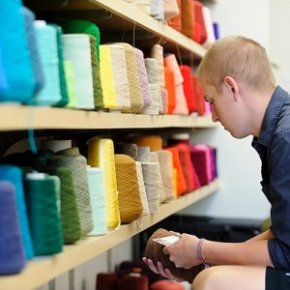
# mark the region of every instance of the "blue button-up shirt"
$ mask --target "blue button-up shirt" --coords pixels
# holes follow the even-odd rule
[[[288,93],[278,86],[275,90],[265,114],[259,138],[255,137],[253,139],[252,146],[257,150],[262,162],[262,178],[261,185],[264,193],[271,204],[271,216],[272,224],[271,228],[275,238],[268,241],[268,245],[269,253],[274,266],[279,269],[290,270],[290,97]]]

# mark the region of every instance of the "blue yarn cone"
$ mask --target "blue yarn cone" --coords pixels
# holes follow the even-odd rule
[[[0,248],[0,275],[12,274],[19,273],[24,267],[26,262],[23,249],[19,223],[17,210],[16,197],[15,187],[12,183],[4,181],[0,181]]]
[[[16,166],[8,165],[0,165],[0,181],[9,181],[15,186],[16,190],[16,200],[19,220],[20,226],[23,242],[23,246],[25,251],[25,255],[27,259],[31,259],[33,256],[33,249],[30,231],[28,221],[26,206],[24,196],[23,182],[22,175],[22,170]]]

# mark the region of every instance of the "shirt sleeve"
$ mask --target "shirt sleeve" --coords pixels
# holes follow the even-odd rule
[[[270,174],[269,193],[269,198],[272,205],[271,211],[272,229],[275,239],[269,240],[268,245],[269,253],[272,261],[275,267],[280,269],[289,270],[290,268],[290,131],[285,131],[274,137],[268,162],[269,174]]]

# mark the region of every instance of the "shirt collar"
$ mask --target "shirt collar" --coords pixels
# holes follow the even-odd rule
[[[277,86],[272,96],[266,111],[262,124],[262,125],[259,138],[255,137],[253,139],[253,146],[256,142],[265,146],[268,146],[271,140],[273,133],[274,132],[277,125],[281,109],[286,97],[288,96],[287,92],[283,90],[280,86]]]

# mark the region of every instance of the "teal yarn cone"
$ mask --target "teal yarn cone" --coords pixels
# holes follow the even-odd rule
[[[103,108],[103,98],[100,75],[100,31],[97,25],[91,21],[85,20],[67,20],[60,23],[63,29],[64,33],[78,33],[89,34],[95,38],[94,44],[95,42],[95,50],[92,50],[92,56],[94,71],[93,79],[94,83],[94,100],[96,109]]]
[[[0,165],[0,181],[9,181],[15,186],[16,190],[16,198],[18,215],[20,226],[22,238],[26,259],[31,259],[34,255],[29,225],[28,222],[27,212],[24,194],[23,182],[22,171],[21,169],[15,166],[11,165]]]
[[[7,83],[6,89],[0,91],[0,101],[18,102],[25,103],[31,103],[34,96],[35,82],[32,65],[25,30],[25,23],[24,16],[21,9],[22,5],[20,0],[4,0],[0,2],[0,7],[1,15],[0,19],[1,41],[1,45],[3,65]]]
[[[62,251],[63,243],[60,215],[60,201],[59,197],[60,191],[60,179],[56,176],[51,176],[41,173],[28,173],[25,178],[25,192],[27,204],[27,209],[34,251],[37,256],[57,254]]]
[[[73,186],[73,180],[72,173],[70,169],[65,167],[60,167],[56,168],[46,168],[46,170],[49,174],[58,176],[61,184],[60,189],[61,218],[62,228],[63,234],[64,244],[73,244],[81,238],[81,228],[79,215],[77,205],[76,195]]]
[[[26,7],[22,7],[22,11],[25,19],[25,30],[28,44],[29,52],[30,57],[32,62],[32,67],[35,81],[34,90],[34,96],[37,95],[44,86],[45,85],[45,81],[44,74],[40,58],[36,37],[34,26],[35,17],[34,13],[27,8]]]
[[[57,45],[58,60],[59,60],[58,64],[59,74],[60,86],[61,96],[61,100],[57,103],[54,105],[58,107],[63,107],[67,105],[69,101],[69,99],[66,81],[65,76],[64,61],[63,56],[62,37],[62,28],[58,25],[52,24],[48,24],[53,27],[54,27],[56,31]]]
[[[0,248],[0,275],[13,274],[18,273],[24,268],[26,261],[22,241],[19,222],[17,209],[16,192],[16,188],[12,183],[4,181],[0,181]]]

